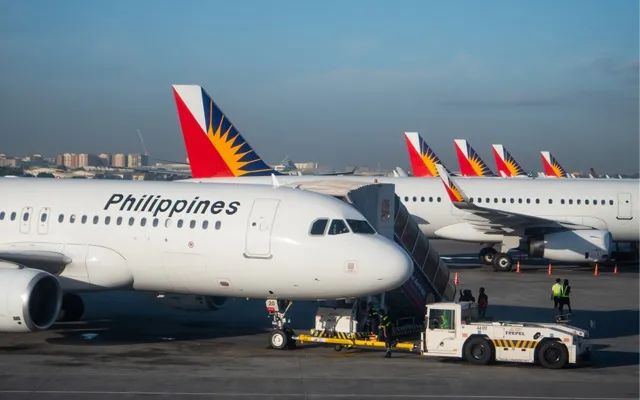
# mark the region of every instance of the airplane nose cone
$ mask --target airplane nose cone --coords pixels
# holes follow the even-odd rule
[[[402,285],[413,274],[413,262],[405,250],[395,243],[385,240],[384,246],[384,254],[378,259],[381,264],[379,281],[383,284],[386,290],[394,289]]]

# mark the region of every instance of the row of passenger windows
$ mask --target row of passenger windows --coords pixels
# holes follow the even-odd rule
[[[507,204],[505,203],[516,204],[514,203],[523,204],[523,203],[530,204],[534,203],[539,205],[541,202],[540,198],[531,199],[531,198],[499,198],[495,197],[493,198],[485,197],[487,198],[477,197],[478,198],[471,197],[468,201],[479,203],[493,203],[497,204],[500,203]],[[607,203],[610,205],[614,205],[614,200],[608,200],[608,202],[603,199],[560,199],[560,204],[579,205],[583,204],[586,205],[606,205]],[[434,197],[428,197],[420,196],[422,197],[412,196],[414,197],[405,196],[403,201],[407,202],[411,201],[416,202],[434,202]],[[435,197],[436,202],[441,202],[441,197]],[[548,204],[553,204],[553,199],[547,199]]]
[[[203,220],[199,224],[197,220],[191,220],[187,221],[179,218],[176,222],[176,225],[179,229],[188,224],[189,228],[193,229],[199,226],[203,229],[208,229],[211,225],[214,230],[221,230],[221,221],[216,221],[212,223],[207,220]],[[64,214],[59,214],[57,219],[58,223],[64,223],[66,221],[71,224],[78,222],[84,224],[88,223],[89,219],[88,215],[83,215],[77,218],[75,214],[68,215],[68,220]],[[162,221],[158,218],[149,218],[143,217],[138,220],[138,224],[143,227],[148,225],[155,227],[159,227]],[[126,220],[121,215],[113,219],[114,224],[118,226],[125,224],[132,226],[136,225],[136,217],[130,217]],[[6,216],[8,220],[14,221],[17,216],[17,212],[11,212],[8,216],[4,211],[0,211],[0,221],[5,219]],[[102,220],[103,225],[110,225],[112,222],[112,216],[105,216]],[[168,228],[172,226],[173,222],[170,218],[166,218],[162,223],[164,227]],[[95,225],[99,224],[102,219],[98,216],[91,217],[91,223]],[[46,222],[48,217],[48,213],[42,213],[40,216],[40,222]],[[29,212],[25,212],[22,216],[23,221],[28,221],[30,216]]]
[[[317,236],[322,236],[326,233],[329,235],[337,235],[351,232],[359,234],[374,234],[375,231],[367,221],[361,220],[347,219],[345,224],[345,220],[337,219],[332,220],[329,225],[329,219],[318,219],[313,222],[310,229],[310,235]],[[327,232],[327,226],[329,227]]]

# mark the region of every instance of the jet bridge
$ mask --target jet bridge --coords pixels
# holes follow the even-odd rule
[[[368,183],[328,180],[324,181],[306,182],[302,181],[290,186],[336,197],[349,203],[359,210],[374,228],[385,237],[392,239],[406,250],[413,260],[414,270],[412,276],[398,289],[385,293],[385,302],[394,319],[409,317],[423,318],[425,304],[443,300],[453,300],[455,295],[455,287],[449,279],[449,269],[418,227],[417,223],[395,193],[395,188],[393,184]]]

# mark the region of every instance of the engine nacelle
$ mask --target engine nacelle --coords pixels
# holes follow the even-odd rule
[[[535,257],[541,257],[556,261],[575,262],[601,262],[607,260],[610,256],[612,245],[612,238],[610,232],[605,230],[575,230],[571,231],[565,231],[548,234],[541,239],[531,239],[529,242],[529,255]]]
[[[62,299],[62,291],[57,278],[46,272],[19,266],[12,263],[0,262],[0,332],[27,332],[47,329],[55,322],[60,310]]]
[[[226,302],[226,297],[209,296],[168,293],[156,294],[156,299],[160,301],[167,306],[184,311],[191,311],[202,312],[215,311],[221,309]]]

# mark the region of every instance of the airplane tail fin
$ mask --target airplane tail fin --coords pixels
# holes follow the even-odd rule
[[[522,176],[526,175],[525,171],[513,157],[506,149],[503,145],[499,144],[493,144],[492,148],[498,172],[500,176],[511,177],[518,176]]]
[[[454,144],[462,176],[495,176],[483,160],[479,156],[477,153],[465,139],[455,139]]]
[[[431,149],[418,132],[404,132],[405,140],[410,161],[413,176],[418,177],[425,177],[438,176],[438,171],[435,164],[442,164],[441,161],[432,149]]]
[[[192,172],[193,178],[250,176],[278,174],[262,160],[242,136],[202,87],[195,85],[172,85],[178,114]]]
[[[546,176],[557,177],[567,177],[568,175],[566,171],[557,161],[551,154],[549,151],[541,151],[541,160],[543,167],[544,172]]]
[[[461,203],[466,201],[464,193],[460,190],[450,176],[446,169],[440,164],[436,165],[440,177],[443,183],[451,201],[454,203]]]

